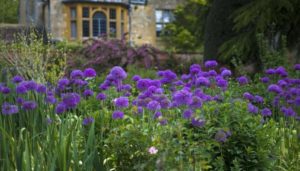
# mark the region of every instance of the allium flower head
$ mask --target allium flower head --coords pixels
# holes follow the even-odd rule
[[[158,150],[153,146],[149,148],[148,151],[151,155],[157,154]]]
[[[127,74],[122,67],[118,66],[116,66],[112,68],[110,72],[111,76],[115,79],[120,80],[124,80],[127,76]]]
[[[172,83],[175,79],[176,81],[177,75],[175,73],[170,70],[164,70],[166,71],[161,71],[157,74],[159,75],[163,75],[159,77],[162,77],[162,79],[160,80],[162,84],[167,84]]]
[[[251,103],[248,103],[248,111],[253,114],[257,114],[259,110],[258,107],[257,107]]]
[[[94,122],[94,118],[92,117],[88,117],[84,119],[83,120],[82,124],[86,126],[86,125],[90,125],[91,124]]]
[[[184,90],[182,90],[175,92],[173,95],[173,100],[176,104],[180,106],[181,105],[189,105],[192,101],[192,93],[188,91]]]
[[[281,111],[283,112],[286,117],[293,117],[297,114],[296,113],[291,107],[285,108],[287,107],[281,107]]]
[[[27,89],[28,90],[36,90],[36,89],[38,85],[35,81],[31,80],[32,81],[26,81],[25,86]]]
[[[192,118],[191,124],[196,127],[203,127],[205,125],[206,121],[202,119],[200,119]]]
[[[116,110],[118,111],[114,111],[112,115],[112,118],[115,119],[123,119],[124,117],[124,113],[121,111],[120,111]]]
[[[25,101],[24,103],[23,101],[22,108],[25,110],[32,110],[36,108],[37,106],[36,102],[32,101]]]
[[[84,75],[82,71],[80,70],[73,70],[70,75],[70,78],[73,79],[80,79],[84,77]]]
[[[232,74],[230,70],[226,69],[225,69],[221,72],[221,76],[224,77],[230,77]]]
[[[219,130],[215,135],[215,140],[221,143],[222,143],[226,142],[229,136],[231,136],[231,135],[230,131]]]
[[[271,84],[270,86],[269,84],[268,90],[269,92],[273,92],[279,94],[282,92],[281,86],[280,88],[279,86],[275,84]]]
[[[220,78],[222,79],[217,79],[216,81],[216,85],[221,88],[227,88],[228,86],[228,81],[224,79]]]
[[[2,114],[5,115],[10,115],[15,114],[19,112],[18,106],[9,104],[8,103],[4,103],[3,105],[2,103]]]
[[[268,108],[265,108],[261,110],[262,117],[263,116],[271,116],[272,115],[272,111]]]
[[[80,101],[80,95],[76,93],[65,93],[67,94],[63,94],[62,99],[62,101],[65,105],[67,109],[75,108],[79,103]]]
[[[25,79],[21,76],[17,75],[13,77],[12,80],[13,83],[19,83],[23,81]]]
[[[84,90],[83,94],[86,98],[87,97],[93,96],[94,92],[92,90],[88,89],[86,89],[87,90]]]
[[[154,114],[153,118],[156,119],[162,116],[162,115],[161,111],[156,111]]]
[[[160,103],[154,100],[152,101],[150,101],[147,105],[147,107],[149,110],[156,111],[161,109],[161,107]]]
[[[210,60],[205,62],[205,67],[208,68],[213,68],[217,66],[219,64],[214,60]]]
[[[258,95],[255,95],[254,100],[256,103],[262,103],[260,104],[264,103],[264,98]]]
[[[131,78],[133,79],[131,80],[136,82],[140,80],[142,78],[138,75],[135,75]]]
[[[47,95],[45,99],[46,103],[53,104],[57,103],[56,102],[56,98],[53,96],[51,96]]]
[[[244,85],[249,83],[247,82],[249,82],[247,77],[245,76],[240,76],[242,77],[238,77],[237,80],[240,85]]]
[[[129,101],[128,97],[120,97],[115,99],[114,98],[114,103],[116,107],[121,108],[127,108],[129,105]]]
[[[188,109],[184,111],[183,114],[183,118],[186,119],[190,119],[193,115],[194,112],[190,109]]]
[[[66,105],[64,103],[60,103],[56,106],[55,110],[56,114],[60,114],[64,113],[67,109]]]
[[[245,92],[243,95],[244,98],[250,101],[254,100],[254,98],[252,94],[248,92]]]
[[[69,79],[65,78],[61,78],[60,80],[59,78],[58,84],[59,88],[61,85],[62,87],[67,86],[71,83],[70,82]]]
[[[210,82],[208,78],[201,76],[198,78],[197,78],[196,82],[196,86],[208,86],[206,87],[210,86]]]
[[[269,75],[274,75],[276,72],[276,70],[271,68],[269,69],[268,69],[264,72]]]
[[[275,70],[275,73],[281,76],[281,77],[285,77],[289,75],[288,74],[285,68],[281,66],[279,67]]]
[[[197,96],[193,96],[191,101],[189,105],[190,108],[195,109],[203,107],[202,106],[202,102],[201,98]]]
[[[96,98],[97,100],[101,100],[101,101],[106,99],[106,95],[103,93],[99,93]]]
[[[200,71],[201,73],[201,66],[198,64],[194,64],[192,65],[191,65],[189,70],[191,75],[197,75]]]
[[[294,67],[295,70],[300,70],[300,64],[295,64]]]
[[[6,87],[2,87],[1,90],[2,93],[5,94],[9,94],[10,92],[10,88]]]
[[[45,85],[39,84],[36,89],[37,92],[43,94],[45,94],[47,90],[47,87]]]
[[[91,78],[96,77],[96,71],[92,68],[88,68],[84,70],[83,74],[85,78]]]
[[[263,77],[259,80],[263,83],[268,83],[270,81],[269,77]]]
[[[137,81],[137,86],[136,84],[137,88],[138,89],[141,91],[145,91],[144,90],[148,89],[149,85],[150,87],[150,83],[149,79],[139,79],[141,80]]]

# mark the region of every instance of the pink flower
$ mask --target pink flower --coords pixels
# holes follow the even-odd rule
[[[158,149],[157,149],[153,146],[149,148],[148,151],[150,154],[156,154],[158,151]]]

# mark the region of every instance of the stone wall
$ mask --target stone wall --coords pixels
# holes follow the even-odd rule
[[[64,6],[62,2],[62,0],[51,0],[50,3],[50,29],[51,35],[54,39],[59,40],[63,40],[65,36],[65,32],[67,25],[65,24],[67,24],[65,20],[66,18],[66,13],[63,12],[64,8]]]

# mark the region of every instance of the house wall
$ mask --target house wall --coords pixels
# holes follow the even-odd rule
[[[67,26],[67,20],[66,22],[67,15],[64,11],[64,7],[65,8],[62,2],[62,0],[50,0],[50,32],[54,39],[59,40],[63,40],[65,37],[65,33]]]

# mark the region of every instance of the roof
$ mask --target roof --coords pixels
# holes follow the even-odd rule
[[[63,0],[62,2],[66,4],[79,3],[86,3],[101,4],[112,4],[119,5],[125,7],[127,7],[128,9],[129,5],[129,4],[125,2],[123,1],[125,0]]]

